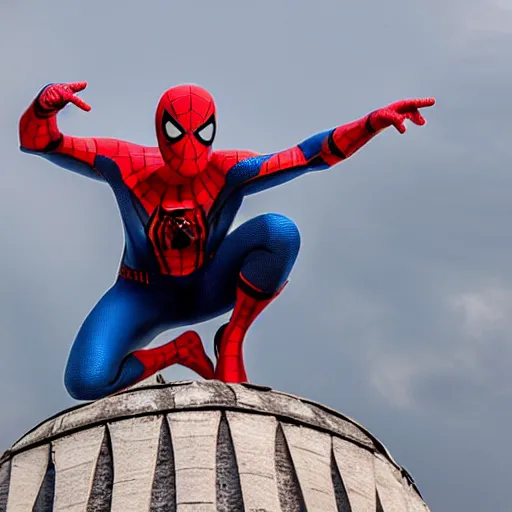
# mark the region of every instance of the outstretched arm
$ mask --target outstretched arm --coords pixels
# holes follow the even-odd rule
[[[19,129],[20,147],[22,151],[39,155],[64,168],[92,178],[101,180],[109,178],[104,175],[109,166],[101,165],[96,157],[113,158],[120,156],[128,156],[129,148],[135,145],[113,139],[99,138],[84,138],[65,135],[59,130],[57,122],[57,115],[69,102],[85,111],[90,111],[91,107],[75,94],[86,88],[86,82],[65,84],[50,84],[42,90],[22,116],[19,123]]]
[[[253,156],[234,165],[227,175],[227,184],[242,186],[244,194],[247,195],[286,182],[307,172],[326,169],[349,157],[366,144],[386,127],[393,126],[402,134],[406,131],[404,121],[409,120],[418,125],[425,125],[425,120],[419,111],[420,108],[432,106],[435,102],[434,98],[403,100],[377,110],[358,120],[318,134],[309,138],[292,148],[271,155]]]

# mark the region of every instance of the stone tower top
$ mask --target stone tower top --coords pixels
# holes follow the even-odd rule
[[[45,421],[17,441],[0,459],[0,511],[88,511],[269,512],[309,511],[314,512],[428,511],[409,475],[395,462],[382,444],[365,429],[354,421],[320,404],[254,385],[229,385],[216,381],[165,383],[159,378],[96,402],[75,407]]]

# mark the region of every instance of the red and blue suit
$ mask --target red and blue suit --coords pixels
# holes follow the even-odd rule
[[[309,172],[327,169],[349,157],[386,127],[394,126],[403,134],[406,118],[421,126],[425,121],[418,109],[435,104],[433,99],[405,100],[375,111],[359,120],[318,134],[287,150],[264,155],[248,151],[226,150],[214,151],[212,147],[216,132],[216,110],[213,98],[207,91],[197,85],[181,85],[167,90],[160,99],[155,116],[158,146],[150,147],[108,138],[82,138],[63,134],[58,128],[57,115],[69,102],[88,112],[91,108],[76,94],[86,87],[85,82],[66,84],[51,84],[43,88],[20,119],[19,132],[22,151],[39,155],[64,168],[109,185],[118,204],[124,228],[125,246],[117,280],[96,305],[81,326],[71,350],[65,374],[65,387],[74,398],[85,400],[97,399],[121,390],[173,364],[185,365],[204,378],[232,382],[247,382],[243,358],[243,342],[248,329],[261,312],[278,296],[287,281],[299,251],[300,239],[298,227],[289,219],[279,214],[265,214],[250,220],[228,233],[245,196],[273,187]],[[158,334],[168,329],[188,326],[217,317],[232,310],[230,320],[219,329],[215,338],[216,365],[207,355],[197,332],[187,331],[169,343],[150,349],[145,348]]]

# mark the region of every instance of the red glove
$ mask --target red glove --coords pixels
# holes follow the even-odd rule
[[[42,111],[51,112],[55,112],[60,110],[65,107],[68,103],[72,103],[83,110],[88,112],[92,108],[75,94],[85,89],[88,84],[85,82],[75,82],[77,83],[62,84],[62,83],[49,85],[43,90],[37,99],[38,106]]]
[[[407,118],[417,125],[424,125],[426,121],[419,111],[420,108],[433,106],[435,103],[435,98],[424,98],[422,99],[412,99],[399,101],[377,110],[371,113],[368,117],[368,125],[371,131],[379,131],[389,126],[393,126],[401,133],[405,133],[406,129],[404,122]]]

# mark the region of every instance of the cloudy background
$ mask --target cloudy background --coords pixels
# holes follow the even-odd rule
[[[162,91],[179,82],[196,82],[210,89],[218,102],[220,128],[216,146],[269,152],[289,147],[309,135],[358,118],[373,109],[405,97],[435,95],[438,105],[425,112],[429,124],[422,128],[412,126],[404,136],[390,129],[351,159],[329,171],[306,177],[246,200],[239,221],[268,210],[286,214],[299,224],[304,244],[288,289],[253,327],[247,341],[248,370],[252,381],[326,403],[358,420],[376,434],[413,475],[433,511],[509,511],[512,403],[512,238],[509,225],[512,214],[512,115],[510,57],[512,50],[512,0],[397,0],[358,2],[319,0],[198,1],[154,0],[149,8],[132,1],[0,0],[0,152],[2,159],[0,215],[1,278],[0,311],[0,452],[40,420],[72,404],[63,387],[63,372],[69,347],[82,320],[113,281],[122,249],[120,217],[108,188],[18,151],[17,120],[42,85],[52,81],[89,81],[83,96],[94,108],[87,114],[69,107],[60,117],[61,128],[71,134],[115,137],[153,145],[153,110]],[[198,327],[209,348],[220,319]],[[192,377],[186,370],[170,369],[164,375],[173,381]],[[156,341],[167,341],[175,333],[167,333]]]

